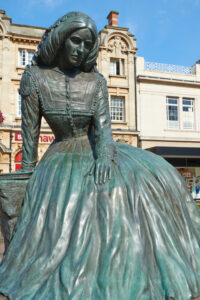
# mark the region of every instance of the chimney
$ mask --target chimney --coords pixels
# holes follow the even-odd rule
[[[108,15],[107,17],[108,21],[108,24],[111,26],[118,26],[118,16],[119,12],[115,11],[111,11]]]

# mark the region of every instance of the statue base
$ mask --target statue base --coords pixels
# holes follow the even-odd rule
[[[0,223],[2,232],[4,239],[5,249],[5,253],[14,232],[14,228],[17,221],[18,216],[19,216],[26,188],[28,181],[32,174],[32,172],[20,172],[17,173],[0,174]]]

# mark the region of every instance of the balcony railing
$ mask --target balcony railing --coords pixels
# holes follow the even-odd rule
[[[193,74],[194,72],[193,67],[182,66],[169,64],[160,63],[152,62],[145,61],[145,63],[144,68],[148,70],[159,71],[169,72],[176,73],[189,74]]]

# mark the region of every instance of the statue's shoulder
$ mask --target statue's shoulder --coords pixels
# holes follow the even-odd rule
[[[105,95],[107,92],[107,81],[105,77],[100,73],[95,73],[97,74],[96,77],[97,75],[98,84],[100,88],[103,92]]]
[[[32,75],[32,66],[27,65],[25,70],[22,76],[20,83],[20,87],[19,92],[22,97],[26,97],[30,95],[33,88]]]
[[[32,91],[36,89],[37,85],[37,80],[42,72],[40,67],[36,66],[27,65],[21,79],[20,84],[20,88],[19,92],[22,97],[26,97],[30,95],[32,92]]]
[[[98,72],[96,73],[95,74],[98,82],[105,83],[107,84],[107,82],[105,78],[101,73]]]
[[[103,92],[105,98],[109,97],[108,96],[107,87],[107,81],[105,77],[100,73],[98,73],[100,72],[96,73],[97,80],[98,90]]]
[[[96,102],[100,101],[99,100],[99,96],[101,98],[103,94],[103,99],[107,101],[106,99],[108,99],[108,98],[107,81],[103,75],[101,73],[97,72],[98,73],[94,73],[96,74],[97,82],[97,97]]]
[[[35,65],[27,65],[24,72],[22,76],[22,80],[24,77],[29,77],[34,76],[34,74],[40,73],[40,67]]]

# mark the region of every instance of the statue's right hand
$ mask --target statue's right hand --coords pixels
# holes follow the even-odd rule
[[[111,179],[112,177],[112,159],[111,159],[107,157],[99,157],[101,158],[97,158],[93,164],[90,170],[90,173],[88,174],[93,175],[94,173],[95,183],[98,184],[102,184],[106,183],[106,181]]]

